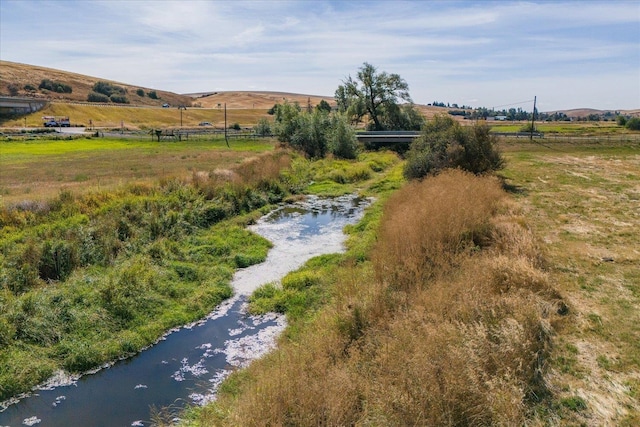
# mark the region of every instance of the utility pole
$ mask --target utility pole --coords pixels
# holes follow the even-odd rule
[[[180,110],[180,125],[181,129],[183,125],[183,110],[186,110],[186,107],[183,105],[182,105],[177,108]]]
[[[534,126],[535,121],[536,105],[536,100],[537,96],[534,96],[534,102],[532,114],[532,120],[530,134],[530,140],[531,142],[533,138]]]
[[[229,145],[227,133],[227,114],[226,103],[224,103],[224,127],[225,141],[228,148],[229,146]]]

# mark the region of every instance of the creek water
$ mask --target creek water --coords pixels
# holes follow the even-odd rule
[[[16,402],[4,402],[0,408],[0,426],[146,426],[151,424],[152,408],[169,408],[176,411],[188,404],[202,404],[214,399],[218,387],[222,380],[235,369],[245,366],[273,348],[276,338],[286,325],[285,317],[274,313],[260,316],[249,316],[246,311],[247,296],[260,285],[280,280],[287,272],[297,269],[309,259],[318,255],[343,251],[344,237],[343,226],[358,222],[370,201],[352,196],[324,199],[312,197],[303,202],[280,207],[259,220],[251,229],[274,243],[265,262],[237,271],[233,278],[234,296],[222,304],[205,319],[171,331],[155,344],[135,356],[81,376],[69,376],[61,373]]]

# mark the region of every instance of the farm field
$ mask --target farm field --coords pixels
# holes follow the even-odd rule
[[[262,140],[233,140],[228,150],[223,137],[205,141],[192,141],[179,143],[162,141],[109,139],[102,138],[62,140],[4,141],[0,143],[0,200],[7,205],[27,200],[42,200],[54,197],[63,189],[77,194],[95,190],[107,190],[132,182],[149,183],[162,179],[180,178],[187,179],[199,171],[209,171],[217,168],[226,169],[257,153],[274,150],[274,141]]]
[[[637,231],[640,227],[640,145],[636,144],[585,144],[580,146],[569,144],[546,147],[538,145],[512,145],[506,149],[507,167],[502,173],[513,190],[516,200],[523,206],[523,214],[536,236],[544,242],[545,255],[552,280],[569,305],[569,313],[555,336],[548,381],[555,396],[550,414],[543,414],[563,424],[596,426],[603,425],[638,425],[640,421],[640,310],[640,237]]]

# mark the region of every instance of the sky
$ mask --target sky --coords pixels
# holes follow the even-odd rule
[[[68,1],[0,0],[0,59],[58,69],[149,88],[185,93],[233,90],[274,91],[330,96],[349,75],[354,77],[365,62],[374,65],[380,72],[397,73],[407,82],[413,102],[420,104],[438,102],[500,109],[520,107],[530,112],[535,95],[539,111],[584,108],[620,110],[640,108],[640,0],[608,1],[402,1],[380,0],[358,1],[278,1],[264,0],[242,1],[136,1],[132,0]]]

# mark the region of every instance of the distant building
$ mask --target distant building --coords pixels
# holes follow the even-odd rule
[[[503,115],[497,115],[496,117],[495,115],[495,120],[498,121],[505,121],[507,120],[507,116]]]

